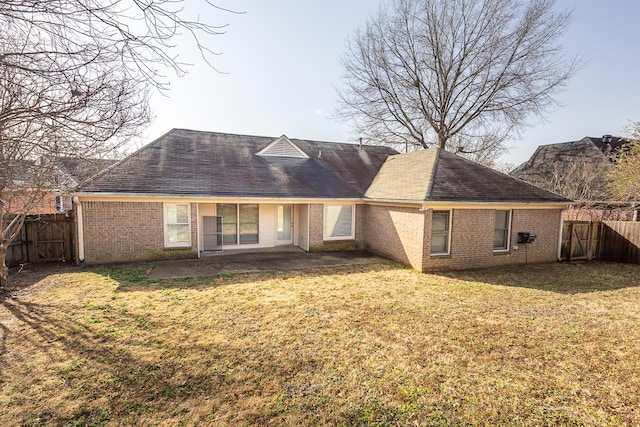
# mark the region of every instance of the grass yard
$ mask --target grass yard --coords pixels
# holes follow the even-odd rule
[[[148,280],[143,266],[122,266],[52,275],[0,298],[0,425],[444,425],[640,425],[640,266],[602,263],[533,265],[442,274],[423,274],[391,264],[158,281]]]

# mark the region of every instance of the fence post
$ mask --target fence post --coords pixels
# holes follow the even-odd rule
[[[570,223],[569,226],[569,248],[568,259],[568,263],[571,263],[572,259],[573,246],[574,238],[574,223]]]
[[[587,230],[587,261],[591,261],[591,259],[593,256],[593,227],[594,223],[593,222],[589,224],[589,228]]]

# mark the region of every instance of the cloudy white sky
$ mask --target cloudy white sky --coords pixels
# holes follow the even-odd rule
[[[218,0],[216,4],[246,13],[235,15],[204,7],[199,10],[203,18],[210,22],[229,25],[225,34],[211,39],[208,45],[223,53],[213,61],[225,74],[217,73],[202,63],[192,47],[181,45],[179,52],[181,60],[194,63],[185,77],[172,79],[171,89],[165,96],[153,95],[152,105],[156,118],[145,137],[146,143],[174,127],[275,137],[284,134],[293,138],[351,142],[357,139],[348,125],[331,119],[336,106],[336,87],[340,87],[340,58],[345,52],[346,41],[377,9],[382,0],[317,1],[303,0]],[[503,162],[517,164],[527,159],[538,145],[579,139],[585,136],[620,135],[631,121],[640,121],[640,33],[637,29],[640,2],[636,0],[558,0],[557,8],[573,10],[574,18],[563,41],[567,51],[586,60],[586,65],[557,97],[560,105],[548,114],[544,121],[536,121],[519,137],[508,142],[513,148],[502,158]]]

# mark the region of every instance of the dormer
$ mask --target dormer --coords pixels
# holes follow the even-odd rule
[[[273,141],[257,153],[257,155],[262,156],[282,157],[301,158],[305,159],[309,158],[301,149],[288,139],[286,135],[283,135]]]

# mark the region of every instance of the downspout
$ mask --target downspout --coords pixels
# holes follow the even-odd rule
[[[309,252],[310,252],[310,215],[311,205],[309,202],[307,205],[307,246],[306,251]]]
[[[561,254],[562,248],[562,243],[564,222],[563,215],[564,210],[560,210],[560,222],[558,238],[557,253],[557,260],[560,261],[562,260],[561,256],[563,255]]]
[[[83,214],[82,205],[79,200],[79,196],[74,196],[73,200],[76,207],[77,229],[78,245],[78,265],[81,269],[85,267],[85,255],[84,240],[83,229],[84,231],[83,222]]]
[[[201,219],[199,213],[199,203],[195,203],[196,219],[196,238],[197,258],[201,258],[200,238],[201,226]]]

